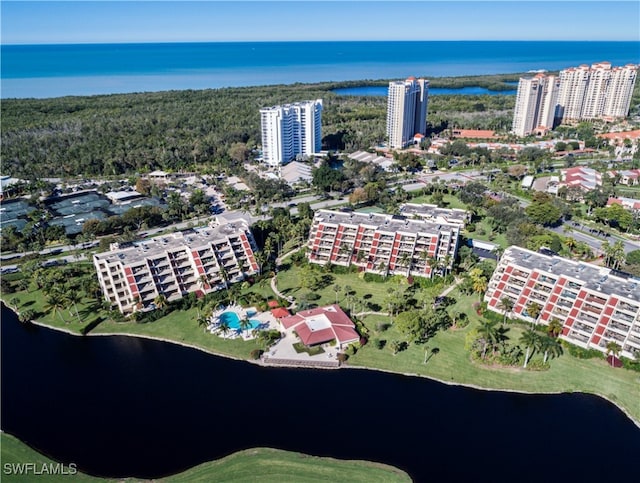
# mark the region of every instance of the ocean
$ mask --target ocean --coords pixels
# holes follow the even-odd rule
[[[0,98],[41,98],[65,96],[212,88],[370,79],[400,79],[409,76],[435,77],[527,72],[540,69],[553,70],[604,61],[617,65],[640,62],[640,42],[528,41],[324,41],[320,42],[254,42],[25,45],[1,45],[1,61]]]

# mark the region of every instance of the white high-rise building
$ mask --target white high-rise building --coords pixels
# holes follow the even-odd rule
[[[520,78],[516,100],[512,129],[515,134],[521,136],[525,136],[531,133],[539,127],[551,129],[553,128],[556,110],[559,82],[558,77],[551,75],[539,74],[531,78]]]
[[[638,65],[629,64],[621,67],[614,67],[611,72],[611,78],[609,86],[609,94],[604,105],[604,116],[619,117],[624,117],[628,115],[630,104],[638,73]]]
[[[426,134],[429,80],[410,77],[404,81],[389,82],[387,116],[387,130],[388,146],[393,149],[401,149],[411,143],[416,134]]]
[[[566,69],[560,72],[560,91],[558,97],[558,111],[562,121],[624,117],[628,114],[631,101],[631,97],[637,77],[638,66],[632,64],[621,67],[612,67],[609,62],[602,62],[590,66],[584,65],[574,68]]]
[[[276,106],[261,109],[262,146],[264,162],[272,166],[277,166],[293,161],[298,155],[309,156],[321,151],[321,122],[322,100],[318,99]]]

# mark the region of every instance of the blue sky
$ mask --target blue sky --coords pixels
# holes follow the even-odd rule
[[[395,0],[373,1],[242,1],[106,1],[39,1],[1,0],[1,43],[8,44],[134,42],[352,40],[640,40],[640,3],[636,0],[612,1],[557,1],[553,0],[523,1],[411,1]]]

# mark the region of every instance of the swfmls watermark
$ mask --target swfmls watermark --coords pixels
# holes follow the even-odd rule
[[[3,474],[8,476],[11,475],[18,475],[23,476],[32,475],[36,476],[45,475],[72,476],[78,474],[77,465],[74,463],[67,464],[59,463],[44,463],[29,462],[25,463],[3,463]]]

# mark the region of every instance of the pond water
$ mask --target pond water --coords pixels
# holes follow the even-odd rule
[[[473,86],[458,88],[429,88],[429,95],[516,95],[517,89],[513,90],[499,91],[494,91],[481,87]],[[364,96],[387,96],[388,92],[388,87],[384,86],[361,86],[357,87],[352,87],[334,89],[331,91],[339,95]]]
[[[535,395],[483,391],[443,384],[425,379],[365,370],[315,370],[260,367],[249,363],[222,358],[177,345],[123,336],[77,337],[35,326],[20,324],[13,313],[3,306],[1,325],[1,428],[58,461],[77,464],[80,470],[99,476],[157,478],[251,447],[270,447],[344,459],[361,459],[387,463],[407,471],[415,481],[582,481],[609,481],[614,470],[616,479],[636,479],[640,431],[618,408],[596,396],[579,394]]]

